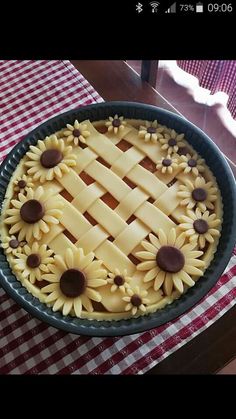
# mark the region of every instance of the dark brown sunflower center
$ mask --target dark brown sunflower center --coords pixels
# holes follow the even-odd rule
[[[135,294],[131,297],[131,301],[130,299],[132,305],[136,307],[138,307],[142,304],[142,300],[141,297],[136,294]]]
[[[74,129],[73,132],[73,136],[79,138],[80,134],[81,136],[81,131],[78,129]]]
[[[207,222],[206,221],[202,219],[199,219],[194,221],[193,226],[196,232],[200,234],[205,234],[208,230],[209,227]]]
[[[190,151],[188,147],[184,146],[179,148],[177,153],[180,155],[186,155],[190,153]]]
[[[42,219],[45,213],[45,210],[43,205],[38,201],[34,199],[30,199],[32,200],[29,200],[23,204],[20,210],[20,215],[22,219],[23,220],[27,223],[31,224],[35,223],[41,219]]]
[[[11,248],[16,249],[19,245],[19,241],[16,239],[12,239],[11,241],[10,239],[9,245]]]
[[[112,123],[113,127],[119,127],[121,124],[121,122],[119,118],[114,118],[116,119],[113,119]]]
[[[189,159],[188,162],[188,166],[191,167],[196,167],[197,165],[197,161],[194,159]]]
[[[174,146],[178,143],[177,142],[176,140],[171,138],[170,140],[169,138],[168,145],[170,146]]]
[[[192,191],[192,197],[195,201],[200,202],[205,201],[207,197],[207,192],[202,188],[197,188]]]
[[[152,127],[148,127],[147,129],[147,133],[152,134],[156,133],[156,128]]]
[[[176,273],[178,272],[184,267],[185,261],[183,253],[178,249],[172,246],[162,246],[159,250],[156,256],[156,261],[158,266],[164,271],[172,273]]]
[[[40,265],[41,261],[41,258],[39,254],[32,254],[34,253],[30,254],[27,258],[26,263],[28,267],[32,268],[36,268]]]
[[[62,161],[63,157],[62,153],[59,150],[55,149],[51,149],[43,152],[40,158],[41,165],[45,168],[52,168],[59,164]]]
[[[119,275],[116,275],[114,278],[114,284],[118,286],[122,286],[124,283],[125,282],[123,277]]]
[[[77,269],[69,269],[63,273],[60,279],[60,288],[63,294],[68,297],[71,298],[75,298],[79,296],[85,292],[87,282],[85,274],[81,271]]]
[[[23,180],[19,180],[18,183],[19,188],[25,188],[26,184],[27,183]]]
[[[167,167],[171,165],[172,161],[171,159],[163,159],[162,163],[163,165],[163,166]]]

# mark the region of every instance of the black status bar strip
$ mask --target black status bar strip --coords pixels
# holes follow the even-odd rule
[[[144,0],[135,2],[132,7],[136,15],[146,15],[150,16],[155,17],[166,15],[172,15],[176,14],[185,16],[195,15],[200,16],[204,14],[215,16],[214,15],[230,16],[235,15],[235,11],[236,5],[234,8],[233,2],[208,2],[210,3],[202,2],[187,2],[181,1],[175,2],[163,1],[165,2],[152,1],[148,1]]]

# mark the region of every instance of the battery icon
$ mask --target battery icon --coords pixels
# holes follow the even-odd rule
[[[196,12],[198,13],[202,13],[203,11],[203,3],[200,3],[200,2],[196,4]]]

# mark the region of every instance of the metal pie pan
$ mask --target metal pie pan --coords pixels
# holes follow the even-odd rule
[[[57,328],[71,333],[90,336],[117,336],[128,335],[149,330],[164,324],[178,317],[190,309],[203,298],[216,283],[223,272],[231,256],[235,242],[236,220],[236,196],[235,181],[231,170],[220,150],[206,134],[187,120],[169,111],[149,105],[129,102],[105,102],[72,110],[59,115],[45,122],[31,132],[19,143],[13,149],[5,159],[0,167],[0,204],[3,201],[8,184],[15,169],[21,159],[29,149],[29,145],[36,144],[38,140],[59,130],[68,123],[73,123],[75,119],[82,121],[88,118],[92,121],[103,120],[117,113],[127,118],[136,119],[152,120],[157,119],[159,123],[169,126],[179,132],[184,133],[187,140],[201,156],[205,158],[207,164],[215,176],[222,195],[224,213],[221,236],[213,261],[194,287],[189,289],[180,299],[176,300],[171,304],[151,314],[137,318],[115,321],[103,321],[80,319],[69,316],[63,316],[61,312],[54,313],[51,308],[42,303],[28,292],[15,277],[10,268],[2,249],[0,249],[0,283],[7,293],[11,297],[28,312],[42,321]]]

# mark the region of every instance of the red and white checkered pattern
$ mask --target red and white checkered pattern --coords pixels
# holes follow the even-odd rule
[[[200,86],[207,89],[211,91],[211,95],[219,91],[227,93],[229,97],[227,104],[227,107],[231,113],[232,117],[236,120],[236,60],[177,60],[178,66],[185,71],[198,78]]]
[[[200,303],[176,320],[148,332],[120,338],[93,338],[78,336],[60,331],[34,318],[16,304],[4,291],[0,288],[0,374],[142,374],[182,346],[187,342],[211,325],[234,305],[236,300],[236,249],[224,274],[219,280],[216,285]],[[14,144],[21,140],[29,131],[52,116],[76,107],[102,101],[98,94],[69,61],[0,61],[0,102],[1,106],[0,143],[0,159],[7,155]]]

